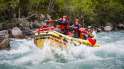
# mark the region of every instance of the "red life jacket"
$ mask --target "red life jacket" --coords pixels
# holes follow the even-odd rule
[[[61,19],[62,23],[60,25],[60,29],[62,30],[66,29],[66,24],[67,26],[66,20],[65,18],[65,22],[63,18]]]

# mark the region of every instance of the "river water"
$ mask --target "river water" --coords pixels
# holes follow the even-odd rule
[[[0,51],[0,69],[124,69],[124,31],[120,31],[118,32],[106,32],[98,33],[97,36],[97,42],[102,46],[98,48],[94,48],[85,46],[79,46],[75,47],[73,46],[67,49],[62,49],[52,48],[48,46],[45,46],[43,49],[39,49],[35,47],[34,46],[29,40],[22,42],[18,43],[18,42],[13,45],[14,46],[18,47],[19,48],[14,48],[10,50],[9,51],[5,50]],[[31,46],[26,46],[29,44]],[[17,46],[22,45],[19,47]],[[47,45],[47,43],[45,44]]]

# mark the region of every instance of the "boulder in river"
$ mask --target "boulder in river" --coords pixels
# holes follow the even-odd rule
[[[9,43],[9,35],[7,30],[2,30],[4,31],[0,31],[0,50],[3,49],[9,49],[10,48]]]
[[[22,39],[25,38],[22,31],[17,27],[13,27],[12,31],[11,29],[12,35],[14,38]]]
[[[113,27],[108,25],[109,26],[105,26],[104,29],[106,31],[112,31]]]

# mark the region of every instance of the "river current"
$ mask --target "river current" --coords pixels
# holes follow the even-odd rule
[[[121,31],[117,32],[105,32],[97,33],[97,40],[98,42],[101,46],[97,48],[84,46],[73,46],[69,48],[65,49],[62,49],[52,48],[46,45],[43,49],[39,49],[37,48],[33,45],[31,40],[25,40],[21,42],[21,41],[13,43],[13,45],[12,45],[14,48],[10,50],[1,50],[0,53],[0,69],[124,69],[124,31]]]

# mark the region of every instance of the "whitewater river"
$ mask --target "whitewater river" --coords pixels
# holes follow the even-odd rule
[[[0,69],[124,69],[124,31],[121,31],[117,32],[106,32],[98,33],[97,36],[97,40],[100,45],[101,43],[101,47],[97,48],[88,47],[84,46],[79,46],[75,47],[73,46],[67,49],[58,49],[52,48],[48,46],[44,47],[46,48],[40,49],[36,48],[31,42],[30,40],[23,42],[18,43],[18,42],[13,45],[14,48],[10,50],[9,51],[5,50],[0,51]],[[16,48],[16,47],[20,45],[21,45],[20,47]],[[28,45],[30,46],[27,46]]]

